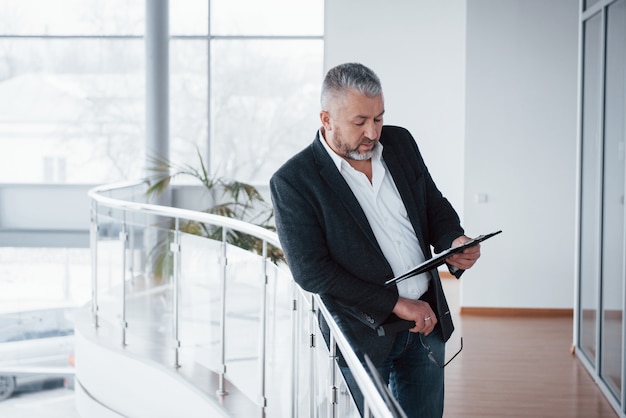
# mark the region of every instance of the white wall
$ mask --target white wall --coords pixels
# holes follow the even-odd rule
[[[483,245],[484,258],[462,283],[462,306],[475,306],[553,308],[573,308],[576,192],[578,2],[570,0],[474,0],[468,2],[466,144],[465,195],[465,225],[470,232],[479,233],[501,228],[504,234]],[[477,194],[486,194],[486,203],[477,203]]]
[[[465,0],[452,0],[429,2],[410,0],[396,0],[389,2],[369,0],[344,0],[340,1],[325,1],[325,70],[344,62],[360,62],[374,70],[380,78],[383,86],[385,101],[385,123],[403,126],[409,129],[417,141],[432,175],[440,188],[462,215],[463,209],[464,120],[465,38]]]
[[[572,308],[573,302],[574,266],[574,223],[576,174],[577,0],[489,0],[422,2],[407,0],[380,2],[368,0],[344,0],[340,2],[326,1],[326,20],[325,67],[329,68],[341,62],[359,61],[371,67],[381,77],[386,99],[385,123],[402,125],[410,129],[416,138],[435,180],[460,213],[468,234],[477,235],[499,228],[505,232],[483,245],[483,259],[462,278],[461,306],[468,307]],[[486,194],[487,202],[476,203],[476,194]]]

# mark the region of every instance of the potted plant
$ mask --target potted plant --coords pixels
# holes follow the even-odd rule
[[[147,179],[149,186],[146,192],[148,197],[159,195],[168,187],[175,177],[191,177],[199,181],[211,198],[212,205],[203,212],[240,220],[274,231],[276,227],[272,224],[273,214],[273,208],[264,199],[255,187],[246,183],[209,174],[200,152],[196,149],[200,167],[195,167],[189,164],[178,164],[162,159],[154,159],[150,170],[151,174]],[[179,227],[182,232],[201,236],[211,239],[222,240],[222,227],[195,221],[183,221]],[[263,250],[263,241],[258,238],[238,231],[228,230],[226,234],[226,242],[246,250],[261,254]],[[282,250],[268,243],[267,250],[267,256],[272,262],[277,263],[285,260]],[[155,261],[163,262],[168,252],[169,242],[152,249],[155,254],[160,254]]]

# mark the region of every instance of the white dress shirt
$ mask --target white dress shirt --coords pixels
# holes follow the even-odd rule
[[[366,216],[376,239],[395,276],[399,275],[416,266],[425,260],[417,237],[408,217],[406,209],[393,180],[382,158],[382,144],[378,144],[371,159],[372,169],[372,179],[371,183],[365,174],[356,170],[343,158],[334,152],[326,142],[320,129],[319,137],[322,143],[355,196]],[[417,299],[425,293],[429,284],[429,276],[427,272],[402,281],[397,284],[400,296],[412,299]]]

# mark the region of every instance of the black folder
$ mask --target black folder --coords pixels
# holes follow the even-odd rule
[[[406,279],[428,271],[445,263],[445,260],[452,255],[461,252],[465,249],[476,245],[481,242],[486,240],[502,232],[501,230],[498,231],[492,232],[469,240],[458,246],[450,248],[437,254],[430,259],[425,261],[417,266],[408,271],[385,282],[386,287],[387,286],[398,283]]]
[[[452,255],[461,252],[465,249],[488,239],[502,232],[503,231],[499,230],[469,240],[459,246],[448,249],[438,254],[406,272],[385,282],[386,287],[392,285],[406,279],[428,271],[445,263],[445,260]],[[416,322],[398,318],[395,314],[391,314],[390,318],[384,323],[377,327],[377,332],[379,336],[391,335],[395,333],[413,328]]]

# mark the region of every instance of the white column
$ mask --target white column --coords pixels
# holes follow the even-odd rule
[[[169,160],[169,27],[168,23],[169,7],[168,0],[146,0],[146,25],[145,40],[146,62],[146,166],[147,172],[153,164],[153,159],[156,158]],[[169,205],[171,200],[171,192],[167,189],[154,203],[165,205]]]

